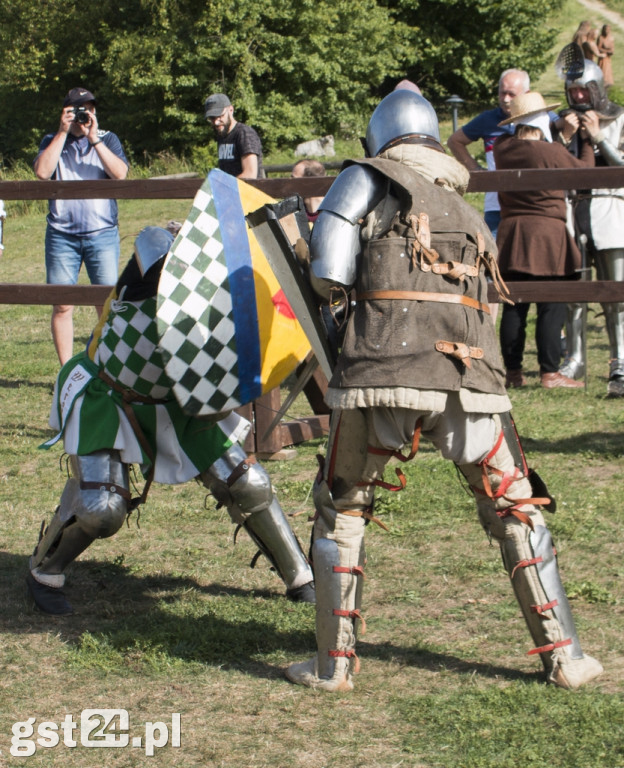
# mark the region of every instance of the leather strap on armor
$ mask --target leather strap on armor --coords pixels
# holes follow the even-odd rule
[[[140,402],[146,404],[160,404],[167,401],[142,396],[132,390],[124,387],[109,377],[104,371],[100,370],[98,375],[106,384],[122,396],[124,412],[140,445],[150,462],[150,466],[145,476],[145,483],[141,495],[130,500],[130,512],[145,503],[153,480],[155,467],[155,457],[151,446],[142,430],[132,407],[132,402]]]
[[[466,366],[471,368],[471,358],[476,359],[482,359],[484,354],[483,349],[476,347],[470,347],[464,343],[438,340],[435,345],[437,351],[460,360]]]
[[[377,290],[363,292],[356,295],[356,301],[366,301],[387,299],[392,300],[425,301],[444,303],[460,304],[472,308],[490,315],[489,306],[467,296],[463,296],[458,294],[438,293],[419,291]]]
[[[228,478],[226,482],[228,487],[230,487],[242,476],[247,472],[252,464],[256,464],[257,460],[253,457],[248,457],[240,463],[232,472]]]
[[[132,497],[128,490],[119,485],[106,482],[92,481],[80,481],[80,488],[83,490],[101,490],[120,495],[123,498],[130,501]]]
[[[341,508],[340,513],[352,517],[362,517],[368,521],[373,522],[383,529],[387,531],[390,529],[378,518],[373,515],[369,509],[365,510],[342,510]],[[376,480],[375,485],[381,485],[389,490],[402,490],[405,486],[405,482],[402,486],[396,487],[392,487],[388,484],[382,483]],[[369,483],[360,483],[357,485],[369,485]],[[401,477],[405,478],[401,472]]]
[[[450,261],[445,263],[437,263],[432,265],[431,270],[434,274],[446,276],[453,279],[464,280],[466,276],[471,277],[478,277],[478,267],[475,265],[468,265],[460,262]]]

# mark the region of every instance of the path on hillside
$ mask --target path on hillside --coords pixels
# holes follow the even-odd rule
[[[612,24],[618,27],[624,32],[624,17],[617,12],[610,9],[598,0],[578,0],[578,2],[592,12],[601,14],[603,16]]]

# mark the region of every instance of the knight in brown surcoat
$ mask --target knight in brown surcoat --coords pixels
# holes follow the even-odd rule
[[[404,462],[415,457],[421,437],[431,442],[460,469],[474,495],[481,524],[490,538],[499,542],[505,566],[535,645],[528,653],[540,655],[549,683],[574,689],[602,672],[600,663],[582,651],[559,572],[552,540],[541,510],[555,507],[543,481],[528,466],[512,420],[494,326],[488,308],[487,278],[496,285],[503,300],[509,300],[496,266],[496,247],[483,220],[462,198],[469,179],[466,169],[443,151],[435,110],[420,94],[400,89],[384,98],[371,116],[366,139],[368,159],[347,163],[324,199],[311,237],[309,275],[313,288],[327,302],[347,293],[355,304],[326,397],[332,413],[327,455],[314,487],[316,513],[312,550],[317,593],[316,614],[317,653],[311,660],[290,665],[285,674],[293,682],[330,691],[351,690],[359,664],[355,649],[357,631],[364,632],[361,601],[365,561],[364,532],[368,522],[382,523],[374,514],[375,487],[399,489],[407,482],[399,466],[396,484],[384,480],[383,472],[392,457]]]

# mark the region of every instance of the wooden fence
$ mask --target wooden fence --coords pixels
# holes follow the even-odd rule
[[[202,178],[161,178],[140,180],[54,181],[0,181],[0,199],[16,200],[104,198],[109,199],[192,199],[203,182]],[[537,189],[611,189],[624,188],[624,167],[542,170],[537,169],[473,172],[470,177],[469,192],[503,191],[523,191]],[[279,405],[279,391],[274,391],[242,410],[255,423],[255,430],[245,446],[246,450],[266,456],[278,456],[283,446],[295,444],[326,432],[328,416],[319,412],[311,417],[280,425],[268,438],[261,440]],[[558,302],[624,302],[624,283],[609,281],[534,281],[508,283],[512,298],[519,302],[551,301]],[[101,305],[111,290],[105,286],[65,286],[34,284],[0,284],[0,304],[48,304]],[[297,193],[305,197],[325,195],[335,176],[295,178],[269,178],[247,182],[278,199]],[[495,302],[499,300],[491,285],[489,300]],[[317,387],[322,388],[324,383],[317,378]]]

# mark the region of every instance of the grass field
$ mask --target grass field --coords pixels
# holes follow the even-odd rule
[[[37,447],[52,434],[46,425],[57,364],[49,332],[49,308],[0,305],[0,595],[0,768],[19,766],[81,768],[158,766],[177,768],[624,768],[624,641],[623,558],[624,402],[605,399],[608,349],[600,306],[590,305],[588,391],[541,390],[531,334],[525,363],[530,385],[511,393],[514,415],[530,464],[537,469],[558,501],[558,512],[548,517],[583,648],[603,662],[605,674],[586,688],[570,693],[545,685],[526,630],[498,553],[480,530],[472,500],[458,480],[455,470],[425,443],[406,469],[408,487],[400,494],[380,492],[376,511],[391,530],[369,526],[364,606],[368,630],[357,645],[362,666],[354,693],[334,696],[296,687],[284,680],[283,669],[290,662],[306,659],[314,649],[314,610],[285,601],[282,584],[262,558],[253,570],[247,567],[256,550],[242,533],[234,547],[230,519],[198,485],[154,486],[139,519],[135,514],[113,539],[97,542],[70,569],[67,591],[76,608],[75,615],[57,620],[38,613],[27,595],[23,576],[42,521],[51,518],[67,476],[60,446],[45,452]],[[297,446],[295,459],[267,464],[278,495],[303,543],[309,540],[312,484],[324,439]],[[44,283],[43,251],[44,219],[40,209],[8,219],[5,255],[0,258],[0,282]],[[131,255],[133,237],[144,225],[185,218],[189,201],[120,201],[123,262]],[[128,712],[130,746],[101,750],[84,744],[94,724],[85,710],[98,708]],[[91,308],[76,308],[76,348],[85,344],[96,317]],[[17,757],[10,752],[15,724],[30,721],[35,735],[23,729]],[[306,402],[298,399],[293,414],[309,415]],[[177,712],[180,716],[179,747],[172,744]],[[151,756],[145,742],[158,742]],[[50,747],[55,732],[61,743]],[[36,731],[47,721],[48,733]]]
[[[357,647],[363,663],[354,694],[333,696],[293,687],[283,677],[283,666],[313,651],[313,609],[287,603],[280,582],[263,561],[253,570],[247,568],[255,549],[242,535],[234,548],[230,520],[193,482],[180,487],[154,486],[137,526],[136,516],[112,539],[94,544],[71,569],[68,591],[78,610],[73,617],[55,620],[37,613],[26,594],[23,575],[42,520],[51,517],[65,480],[60,448],[45,452],[36,447],[51,434],[46,425],[56,364],[48,329],[49,308],[1,306],[0,319],[2,410],[0,414],[0,585],[4,599],[0,630],[0,766],[83,766],[124,765],[313,768],[324,766],[478,768],[508,766],[596,766],[614,768],[624,766],[622,504],[624,402],[605,399],[607,351],[602,317],[590,312],[590,380],[588,392],[544,391],[538,385],[534,347],[528,353],[529,387],[512,393],[516,419],[530,461],[547,480],[560,508],[550,519],[583,645],[604,663],[605,675],[586,689],[572,694],[543,685],[537,661],[525,654],[531,644],[496,551],[481,533],[472,504],[451,467],[426,445],[407,470],[408,488],[401,494],[381,493],[378,508],[391,532],[369,529],[365,611],[369,630]],[[100,751],[83,746],[77,729],[75,746],[38,744],[32,757],[10,755],[12,724],[32,718],[59,724],[92,708],[127,710],[132,738],[140,737],[151,722],[172,725],[172,714],[181,714],[180,747],[163,746],[148,758],[144,746]],[[43,282],[41,215],[23,215],[11,233],[12,246],[0,263],[2,282]],[[296,459],[269,465],[280,500],[290,513],[311,512],[310,491],[321,440],[298,447]],[[121,231],[127,235],[143,224],[184,216],[186,204],[121,202]],[[76,345],[85,343],[95,317],[92,309],[77,309]],[[307,513],[293,517],[293,527],[304,542],[310,534]],[[298,401],[296,413],[306,415],[306,404]]]

